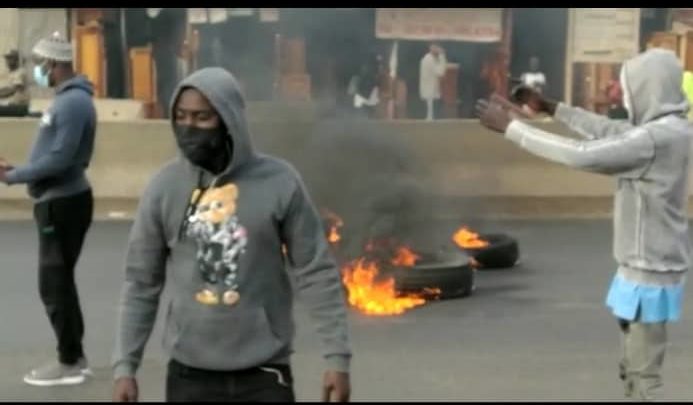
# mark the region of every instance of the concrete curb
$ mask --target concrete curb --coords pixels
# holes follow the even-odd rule
[[[475,197],[449,196],[436,198],[436,211],[451,217],[508,220],[516,219],[521,220],[530,219],[535,220],[548,219],[600,219],[611,218],[612,214],[613,199],[609,197]],[[101,221],[132,221],[137,208],[138,200],[134,199],[96,199],[94,220]],[[24,221],[33,219],[31,200],[0,200],[0,221]],[[688,215],[693,219],[693,202],[689,202]]]
[[[460,217],[503,219],[531,219],[610,218],[612,211],[612,199],[603,197],[580,197],[576,198],[556,197],[447,197],[439,200],[437,211],[444,212],[448,215],[458,212]],[[94,220],[103,221],[131,221],[134,217],[137,208],[138,200],[132,199],[96,199]],[[0,221],[25,221],[33,218],[31,201],[27,200],[0,200]],[[474,207],[473,212],[465,213],[463,207]],[[689,211],[693,215],[693,204]]]

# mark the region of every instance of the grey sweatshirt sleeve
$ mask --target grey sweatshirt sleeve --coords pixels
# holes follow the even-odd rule
[[[607,138],[596,140],[577,140],[556,135],[515,120],[508,127],[505,133],[506,137],[528,151],[536,155],[571,167],[604,174],[616,174],[623,177],[640,177],[654,157],[655,147],[653,140],[647,131],[638,127],[619,135],[613,135]]]
[[[126,258],[125,280],[122,290],[115,347],[113,357],[114,377],[134,376],[140,364],[144,349],[154,327],[161,294],[165,283],[165,264],[168,253],[161,220],[159,204],[154,191],[153,182],[147,188],[141,200],[135,220],[131,230]]]
[[[329,370],[348,372],[351,355],[349,343],[346,301],[337,264],[330,254],[320,218],[302,182],[299,177],[289,204],[288,210],[282,224],[282,238],[286,246],[292,274],[301,299],[307,306],[323,345],[324,355]]]
[[[571,107],[559,102],[554,115],[554,118],[561,122],[582,136],[587,139],[597,139],[604,138],[609,136],[622,134],[634,128],[627,120],[616,120],[579,108]]]
[[[35,161],[12,169],[7,174],[7,184],[31,183],[49,177],[57,176],[70,167],[77,152],[88,122],[91,109],[84,105],[87,101],[76,95],[67,95],[60,102],[55,104],[53,115],[56,134],[52,145],[48,151]]]

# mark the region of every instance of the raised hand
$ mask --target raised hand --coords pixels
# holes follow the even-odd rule
[[[492,130],[503,134],[512,120],[509,112],[496,103],[493,103],[482,99],[477,101],[476,108],[476,112],[482,125]]]
[[[512,101],[521,105],[528,105],[533,111],[554,115],[557,104],[555,101],[550,100],[537,91],[527,86],[518,86],[513,91],[511,97]]]

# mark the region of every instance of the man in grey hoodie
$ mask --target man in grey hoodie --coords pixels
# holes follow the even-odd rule
[[[82,345],[84,326],[74,275],[75,267],[81,252],[83,242],[92,220],[93,202],[91,187],[85,173],[92,156],[97,121],[93,98],[93,87],[84,76],[76,75],[72,66],[72,44],[57,34],[38,42],[32,51],[38,60],[34,72],[34,80],[42,86],[55,88],[55,98],[52,105],[42,116],[36,138],[27,164],[15,167],[0,158],[0,181],[9,184],[27,184],[29,193],[35,202],[34,213],[39,233],[39,285],[40,295],[58,341],[58,360],[33,370],[23,378],[26,383],[39,386],[80,384],[89,373]]]
[[[625,62],[622,67],[620,80],[624,93],[624,104],[628,112],[628,120],[615,120],[548,100],[535,92],[525,90],[525,101],[538,111],[548,113],[587,139],[581,140],[563,138],[510,118],[509,114],[495,103],[479,101],[478,110],[482,124],[496,131],[505,133],[505,137],[531,153],[575,168],[613,176],[618,180],[614,204],[614,253],[618,267],[605,301],[618,321],[622,332],[623,353],[619,366],[627,397],[652,400],[654,391],[662,385],[661,372],[667,340],[666,323],[680,320],[685,275],[691,263],[691,246],[689,241],[687,208],[688,192],[689,151],[693,128],[686,118],[689,105],[682,91],[682,66],[671,50],[652,49]]]
[[[139,398],[135,376],[155,321],[162,291],[167,283],[170,291],[163,344],[170,357],[165,397],[169,401],[294,401],[290,364],[294,326],[292,312],[292,281],[309,310],[323,344],[326,371],[324,375],[323,400],[348,401],[350,390],[348,371],[351,354],[348,342],[347,310],[338,268],[329,251],[320,220],[300,176],[289,163],[254,151],[246,121],[244,100],[234,76],[222,68],[206,68],[196,72],[180,83],[172,99],[171,107],[173,131],[182,156],[170,162],[151,180],[142,197],[130,235],[114,357],[114,401],[134,401]]]

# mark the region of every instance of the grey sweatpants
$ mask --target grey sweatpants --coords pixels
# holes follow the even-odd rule
[[[662,386],[661,373],[667,342],[666,322],[650,323],[633,322],[624,320],[618,320],[622,333],[622,356],[619,366],[621,378],[625,385],[625,395],[630,398],[644,400],[653,400],[656,389]]]

